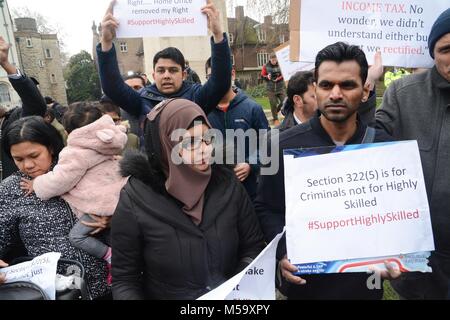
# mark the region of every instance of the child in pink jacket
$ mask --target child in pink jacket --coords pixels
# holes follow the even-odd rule
[[[34,189],[35,195],[44,201],[60,195],[69,205],[80,220],[72,229],[69,235],[70,242],[76,247],[83,250],[96,257],[106,260],[109,270],[111,262],[111,248],[99,240],[89,235],[96,229],[83,224],[82,222],[90,223],[95,222],[90,215],[101,216],[112,216],[119,201],[120,191],[128,180],[120,175],[118,162],[114,157],[122,153],[127,141],[126,129],[122,126],[116,126],[111,117],[107,115],[102,116],[101,111],[92,103],[78,103],[71,106],[64,117],[64,125],[69,134],[67,146],[60,153],[58,162],[52,171],[38,177],[32,181],[23,179],[21,188],[31,193]],[[108,281],[110,284],[111,278],[109,273]]]

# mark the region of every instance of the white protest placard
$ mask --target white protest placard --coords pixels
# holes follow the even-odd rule
[[[434,244],[427,198],[417,141],[405,141],[360,145],[353,145],[310,149],[286,150],[284,155],[286,204],[286,233],[288,257],[293,264],[390,256],[420,252],[434,251]]]
[[[199,298],[197,300],[275,300],[275,286],[276,252],[279,241],[284,234],[284,231],[276,236],[273,241],[269,244],[251,264],[238,274],[215,289]]]
[[[297,72],[302,71],[311,71],[315,66],[315,62],[298,62],[290,61],[290,46],[288,42],[279,47],[274,49],[276,55],[285,81],[289,81],[292,76]]]
[[[119,27],[117,31],[117,38],[162,37],[202,36],[207,36],[207,16],[201,13],[201,8],[206,5],[206,0],[118,0],[114,8],[114,15],[119,21]]]
[[[55,300],[56,292],[55,286],[57,267],[57,263],[61,255],[61,253],[50,252],[35,258],[33,260],[22,263],[1,269],[0,272],[6,274],[6,283],[10,283],[22,281],[30,282],[40,287],[50,300]]]
[[[294,27],[299,25],[300,31],[291,33],[291,44],[300,45],[299,61],[313,61],[318,52],[325,47],[336,42],[341,41],[360,46],[366,54],[368,61],[373,61],[373,57],[376,51],[381,51],[384,65],[404,67],[431,67],[433,63],[428,51],[427,41],[432,26],[437,17],[445,10],[449,8],[449,0],[387,0],[367,1],[351,0],[347,1],[339,0],[328,0],[324,1],[310,0],[293,0],[300,1],[300,13],[292,15],[300,19],[299,23],[291,23]],[[293,42],[292,38],[293,33],[300,37]]]

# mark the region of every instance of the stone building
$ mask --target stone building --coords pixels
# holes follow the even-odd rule
[[[273,23],[272,16],[265,16],[263,24],[245,15],[243,6],[237,6],[235,9],[235,18],[228,18],[229,35],[233,60],[237,73],[237,75],[245,87],[256,85],[260,79],[260,73],[264,65],[268,62],[270,54],[275,48],[289,40],[289,28],[288,24],[277,24]]]
[[[8,79],[6,72],[0,67],[0,105],[5,107],[9,109],[10,108],[20,105],[20,99],[19,97],[12,87]],[[0,36],[6,41],[13,44],[14,42],[13,25],[7,2],[3,0],[0,0]],[[14,66],[20,67],[19,60],[17,53],[16,47],[14,44],[9,51],[9,60]]]
[[[38,80],[41,93],[45,96],[50,96],[63,105],[67,105],[67,97],[63,72],[63,68],[58,39],[56,34],[42,34],[38,32],[36,20],[32,18],[18,18],[14,20],[16,28],[15,36],[16,44],[21,65],[23,70],[28,76],[32,76]]]
[[[122,76],[126,75],[130,73],[145,73],[144,62],[143,38],[128,38],[120,39],[114,39],[114,43],[116,50],[119,68]],[[93,32],[93,54],[94,60],[97,66],[97,61],[96,47],[100,39],[99,40],[101,30],[101,26],[96,26],[95,22],[93,22],[92,30]]]

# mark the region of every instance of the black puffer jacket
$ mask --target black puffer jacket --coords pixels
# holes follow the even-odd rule
[[[217,167],[213,169],[213,176],[206,190],[204,210],[201,224],[197,227],[181,209],[182,204],[165,192],[164,179],[159,172],[152,170],[145,156],[138,154],[128,154],[122,162],[122,174],[132,176],[120,195],[120,200],[112,221],[113,281],[113,299],[195,299],[232,277],[260,253],[264,246],[263,237],[256,215],[245,190],[236,180],[232,171]]]

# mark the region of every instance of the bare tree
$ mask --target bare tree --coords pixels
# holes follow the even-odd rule
[[[44,34],[51,34],[58,33],[59,29],[50,23],[49,24],[48,18],[44,16],[40,13],[33,11],[32,11],[27,7],[18,7],[20,8],[16,8],[12,9],[12,14],[13,18],[24,18],[22,17],[32,18],[36,20],[37,28],[38,32]]]
[[[11,13],[13,18],[20,18],[24,17],[36,19],[37,31],[42,34],[57,34],[61,54],[61,58],[64,66],[68,61],[68,55],[66,51],[66,46],[64,40],[66,36],[65,30],[61,26],[57,24],[55,25],[50,22],[48,18],[40,13],[35,11],[31,11],[28,7],[21,7],[13,9]]]
[[[264,16],[267,15],[272,15],[274,23],[281,24],[285,24],[289,23],[289,16],[290,0],[247,0],[247,5],[250,10],[255,10]]]

